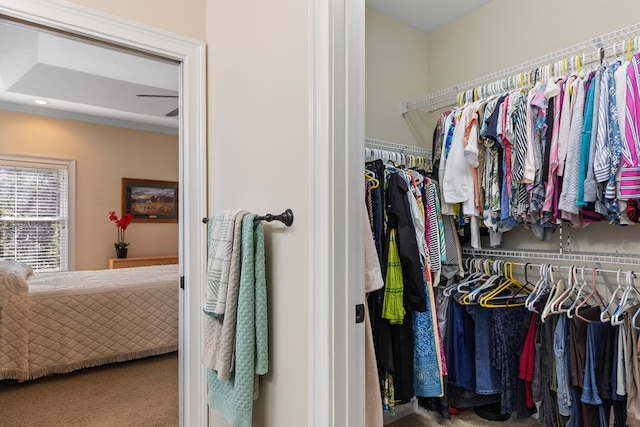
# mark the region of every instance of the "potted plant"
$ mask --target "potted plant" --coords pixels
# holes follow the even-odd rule
[[[125,242],[125,231],[127,227],[130,223],[134,215],[132,213],[128,213],[120,219],[116,216],[115,211],[109,211],[109,219],[114,222],[117,228],[117,242],[114,244],[117,258],[126,258],[127,252],[127,247],[130,243]]]

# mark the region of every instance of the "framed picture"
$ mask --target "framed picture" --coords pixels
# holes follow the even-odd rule
[[[132,222],[178,222],[178,183],[170,181],[147,180],[143,179],[122,178],[122,214],[130,213],[134,214]]]

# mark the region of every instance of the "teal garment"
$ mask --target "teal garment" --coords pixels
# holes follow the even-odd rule
[[[252,416],[255,375],[265,375],[268,370],[268,342],[267,303],[263,225],[260,221],[254,222],[255,214],[248,214],[243,219],[242,228],[240,287],[238,296],[235,347],[235,366],[230,380],[218,380],[216,371],[208,370],[208,402],[210,407],[221,411],[222,416],[234,427],[252,427]]]
[[[593,123],[594,103],[595,90],[597,85],[595,84],[596,80],[594,76],[590,83],[585,103],[584,118],[580,151],[578,177],[578,188],[576,205],[581,207],[588,206],[584,199],[584,183],[587,177],[588,167],[591,148],[592,133]]]

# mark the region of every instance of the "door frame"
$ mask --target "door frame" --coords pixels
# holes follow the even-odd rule
[[[365,427],[365,356],[364,322],[356,324],[355,305],[364,303],[364,183],[362,174],[364,166],[364,100],[365,0],[309,0],[309,247],[309,283],[308,320],[309,326],[308,425],[312,427],[340,426]]]
[[[206,251],[206,234],[203,230],[200,219],[206,216],[206,111],[205,107],[206,79],[205,43],[70,3],[56,0],[0,0],[0,14],[30,22],[153,54],[180,62],[181,81],[180,85],[181,105],[179,140],[179,191],[181,195],[179,253],[180,275],[184,276],[185,286],[179,293],[179,382],[180,405],[179,412],[181,426],[207,426],[206,373],[201,360],[201,345],[202,317],[199,309],[202,299],[200,287],[194,284],[202,283],[204,278]]]

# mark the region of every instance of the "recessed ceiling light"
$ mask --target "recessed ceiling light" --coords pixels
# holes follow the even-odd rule
[[[40,99],[36,99],[35,98],[34,103],[41,105],[47,105],[48,103],[48,101]]]

